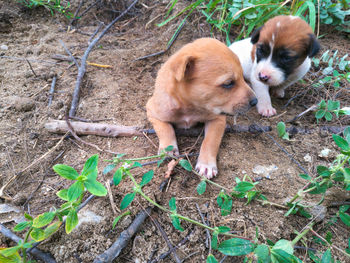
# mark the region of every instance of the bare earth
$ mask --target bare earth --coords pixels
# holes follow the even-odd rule
[[[12,176],[25,168],[56,145],[62,135],[51,134],[44,129],[44,124],[51,119],[63,119],[69,108],[77,74],[76,67],[67,62],[58,62],[51,57],[56,54],[67,55],[59,43],[61,39],[75,56],[80,57],[87,47],[90,36],[97,28],[100,20],[106,24],[111,21],[111,14],[101,9],[91,11],[78,22],[78,30],[67,32],[68,20],[60,15],[53,16],[45,9],[24,10],[11,1],[5,0],[0,5],[0,45],[6,45],[9,50],[0,50],[0,55],[22,59],[0,57],[0,186],[8,181]],[[97,45],[88,58],[89,62],[111,65],[112,69],[87,66],[77,116],[88,119],[110,119],[103,122],[151,128],[145,114],[145,103],[152,93],[157,71],[162,63],[181,46],[197,38],[210,36],[210,29],[203,19],[194,18],[186,24],[172,48],[166,54],[148,59],[135,62],[136,58],[165,49],[180,20],[159,28],[155,24],[161,22],[167,5],[159,3],[152,6],[141,0],[150,8],[138,4],[133,13],[117,23]],[[284,217],[285,210],[264,206],[256,202],[247,205],[241,200],[234,199],[232,214],[222,217],[215,200],[219,190],[210,186],[201,197],[195,191],[199,180],[196,176],[178,168],[160,202],[166,206],[171,197],[176,197],[178,212],[200,221],[200,216],[196,208],[196,202],[203,212],[207,212],[211,226],[226,225],[242,236],[254,239],[257,226],[259,230],[259,241],[286,239],[291,241],[295,236],[295,231],[301,231],[310,220],[297,216]],[[253,178],[266,177],[252,172],[257,165],[277,167],[268,178],[261,181],[258,186],[268,200],[282,204],[306,184],[298,175],[302,171],[264,134],[239,133],[225,135],[219,152],[218,161],[219,174],[214,181],[229,188],[235,187],[235,177],[242,178],[245,173]],[[53,172],[52,166],[57,163],[63,163],[81,170],[86,159],[98,151],[71,139],[67,139],[45,158],[19,175],[13,183],[5,189],[5,195],[13,201],[1,199],[0,203],[7,203],[35,216],[61,204],[55,193],[62,188],[68,187],[70,183]],[[112,221],[117,215],[113,214],[109,197],[95,199],[80,212],[80,219],[94,212],[99,223],[84,223],[69,235],[60,230],[38,248],[52,254],[58,262],[92,262],[96,256],[106,250],[132,221],[137,212],[149,204],[137,197],[130,209],[133,214],[125,218],[112,231]],[[297,84],[287,91],[286,99],[272,99],[279,115],[269,119],[260,117],[254,109],[249,112],[249,119],[238,117],[238,124],[250,125],[252,121],[273,127],[272,136],[313,175],[316,166],[332,161],[338,151],[329,134],[319,133],[296,135],[289,142],[278,139],[275,128],[278,121],[287,121],[319,101],[320,97],[306,96],[295,99],[285,110],[282,106],[294,95],[311,83],[316,73],[313,69],[306,77],[306,82]],[[181,259],[195,252],[186,262],[204,262],[208,254],[205,244],[206,235],[204,230],[183,222],[184,233],[174,229],[167,214],[159,212],[153,214],[165,230],[172,243],[176,245],[189,233],[193,231],[188,242],[176,251]],[[156,250],[153,258],[168,250],[166,243],[149,218],[143,225],[140,231],[115,262],[147,262],[150,258],[152,251]],[[84,140],[114,152],[126,153],[128,157],[138,157],[156,154],[157,150],[150,141],[158,143],[155,135],[149,135],[150,140],[145,137],[104,138],[95,136],[84,136]],[[344,34],[321,26],[321,34],[327,34],[321,39],[322,51],[338,49],[341,56],[350,50],[350,43]],[[144,191],[151,196],[159,192],[158,188],[164,177],[166,164],[160,168],[147,167],[134,173],[138,179],[148,169],[155,168],[155,176],[150,185]],[[327,230],[333,232],[333,243],[342,249],[346,249],[349,230],[343,223],[339,222]],[[119,207],[121,199],[132,190],[130,180],[125,180],[117,187],[112,187],[114,202]],[[326,197],[325,205],[335,201],[344,201],[350,198],[343,190],[335,188]],[[310,113],[296,122],[299,127],[314,128],[318,126],[314,115]],[[113,158],[109,153],[100,153],[99,178],[103,182],[110,180],[112,175],[103,176],[102,171],[106,164],[101,160]],[[180,152],[194,145],[197,138],[179,137]],[[52,105],[48,107],[49,88],[54,74],[58,77]],[[13,214],[0,214],[1,222],[11,229],[14,225]],[[326,219],[315,228],[321,230],[338,208],[328,208]],[[0,236],[0,248],[14,245],[12,241]],[[326,147],[332,151],[328,159],[317,156]],[[330,123],[339,126],[350,124],[349,119],[344,118]],[[349,93],[343,97],[342,105],[349,105]],[[334,255],[342,262],[346,259],[338,252],[333,250]],[[242,258],[228,258],[225,262],[242,262]],[[307,243],[313,248],[326,250],[315,243]],[[305,250],[297,250],[297,255],[302,259],[305,254]],[[192,151],[198,152],[202,137]],[[306,162],[304,158],[309,153],[312,162]],[[24,59],[28,59],[37,77]],[[163,262],[173,262],[172,255]],[[215,256],[220,259],[224,256],[215,252]],[[216,38],[224,40],[223,36],[216,34]],[[32,194],[28,204],[22,206]],[[323,230],[319,233],[324,236],[327,232]],[[308,202],[317,201],[309,197]]]

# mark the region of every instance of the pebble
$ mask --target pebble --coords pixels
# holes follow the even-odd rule
[[[29,98],[16,96],[11,96],[6,98],[6,102],[10,105],[10,107],[14,108],[18,111],[28,112],[29,111],[33,110],[35,107],[35,102]]]
[[[312,162],[312,158],[308,152],[303,158],[305,161],[306,162],[311,163]]]
[[[273,172],[279,169],[278,168],[276,165],[273,164],[269,166],[256,165],[253,169],[252,171],[254,174],[261,175],[265,176],[266,178],[270,178],[272,172]]]
[[[101,223],[101,222],[103,218],[100,216],[89,210],[84,210],[79,213],[79,220],[78,224],[75,229],[77,229],[82,226],[80,225],[87,224],[93,224],[97,225],[97,224]]]
[[[320,153],[318,156],[322,158],[326,158],[329,157],[329,156],[331,152],[331,150],[327,148],[324,148]]]
[[[8,50],[8,46],[3,44],[3,45],[0,46],[0,49],[5,51]]]

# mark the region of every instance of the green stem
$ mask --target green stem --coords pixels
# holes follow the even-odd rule
[[[163,157],[167,156],[163,154],[158,154],[160,155],[156,155],[143,157],[128,159],[124,159],[120,160],[120,162],[131,161],[138,161],[152,159]]]
[[[312,222],[309,227],[308,227],[301,233],[296,236],[292,242],[292,246],[294,247],[296,243],[308,233],[312,228],[315,223],[316,222]]]
[[[24,239],[23,244],[25,244],[28,240],[30,234],[33,229],[33,227],[31,227],[26,234],[25,238]],[[21,250],[22,250],[23,259],[23,263],[26,263],[27,261],[26,257],[27,258],[26,248],[22,248]]]
[[[277,203],[271,202],[266,200],[256,199],[259,202],[263,204],[261,205],[269,205],[279,208],[284,209],[288,209],[286,210],[290,209],[288,207]]]

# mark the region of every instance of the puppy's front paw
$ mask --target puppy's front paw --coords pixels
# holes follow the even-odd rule
[[[218,171],[217,167],[215,163],[213,164],[209,164],[198,161],[195,168],[197,172],[201,175],[205,176],[208,179],[210,179],[217,175]]]
[[[166,151],[166,148],[168,147],[162,147],[160,146],[158,150],[158,154],[160,154],[165,151],[168,154],[172,155],[177,156],[179,155],[179,151],[178,148],[173,146],[173,149],[170,151]]]
[[[271,104],[259,104],[258,102],[257,108],[258,112],[263,116],[269,117],[274,115],[276,114],[276,110],[273,108]]]

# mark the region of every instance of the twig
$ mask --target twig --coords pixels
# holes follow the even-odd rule
[[[35,248],[30,253],[36,258],[44,262],[49,263],[56,263],[55,259],[49,254],[47,253],[45,253],[40,250]],[[17,243],[20,241],[24,242],[23,241],[21,238],[14,234],[2,224],[0,224],[0,230],[1,234]]]
[[[128,136],[142,135],[144,133],[149,134],[153,134],[155,133],[154,129],[142,129],[138,127],[133,126],[129,126],[115,125],[105,123],[95,124],[97,123],[77,122],[70,122],[76,134],[81,135],[93,135],[109,137]],[[271,126],[259,126],[255,125],[243,126],[239,125],[227,126],[225,130],[226,133],[236,133],[245,132],[256,133],[267,132],[271,131]],[[66,122],[62,120],[53,120],[46,123],[45,128],[49,131],[55,133],[64,133],[69,131],[68,127]],[[176,135],[181,136],[197,137],[202,132],[203,128],[192,128],[190,129],[175,129]],[[75,118],[71,116],[68,118],[72,119]]]
[[[153,208],[149,207],[139,212],[134,221],[130,224],[128,228],[121,233],[118,239],[114,242],[112,246],[103,253],[96,257],[94,261],[93,260],[94,263],[111,262],[116,258],[127,245],[129,241],[138,231],[140,227],[148,216],[152,209]]]
[[[33,68],[32,67],[32,66],[28,59],[25,59],[29,66],[31,70],[35,77],[38,77]]]
[[[76,82],[76,85],[73,94],[72,102],[71,107],[69,112],[69,116],[73,116],[75,115],[79,100],[80,91],[81,83],[82,85],[82,80],[86,71],[86,61],[88,56],[92,49],[96,44],[105,34],[120,18],[127,14],[130,9],[138,2],[138,0],[134,0],[125,11],[124,11],[116,18],[109,24],[108,24],[102,32],[95,38],[92,41],[89,45],[81,59],[81,66],[79,67],[78,74]]]
[[[180,247],[186,243],[189,239],[189,238],[192,234],[194,231],[193,229],[184,239],[179,242],[179,244],[171,249],[170,249],[166,252],[162,254],[157,258],[151,261],[150,263],[155,263],[159,261],[164,259],[172,253],[172,251]]]
[[[205,228],[207,237],[208,243],[207,249],[209,246],[209,254],[211,254],[211,237],[210,232],[207,228],[206,230]],[[198,204],[196,202],[195,204],[197,209],[199,213],[203,224],[207,225],[206,221],[203,214],[202,213]]]
[[[299,114],[293,118],[287,121],[287,123],[289,123],[293,122],[301,117],[307,113],[314,110],[319,106],[317,105],[313,105],[306,110]]]
[[[75,12],[73,17],[70,22],[68,28],[70,28],[77,19],[78,15],[79,12],[84,2],[84,0],[81,0],[78,7],[77,8]]]
[[[56,64],[58,63],[55,62],[42,60],[30,59],[23,58],[11,56],[0,56],[0,58],[10,59],[14,60],[27,61],[41,63]]]
[[[226,254],[220,261],[220,263],[223,263],[226,259],[228,256]]]
[[[65,50],[68,55],[69,55],[71,59],[75,64],[78,69],[80,68],[80,67],[77,61],[70,51],[69,50],[65,45],[63,41],[61,40],[59,40],[59,42]]]
[[[165,53],[169,50],[175,41],[182,30],[185,24],[185,22],[183,22],[179,29],[178,29],[176,33],[173,37],[170,42],[167,46],[165,50],[161,51],[151,54],[140,57],[134,60],[135,61],[137,61],[152,57],[164,54]]]
[[[71,124],[70,123],[68,116],[66,114],[66,120],[67,126],[69,130],[69,131],[73,136],[76,140],[91,147],[92,147],[101,152],[106,152],[112,154],[119,154],[114,152],[108,150],[104,150],[102,149],[98,146],[92,143],[87,142],[83,140],[79,137],[78,137],[73,128]]]
[[[172,250],[172,253],[176,262],[179,263],[183,262],[179,259],[179,258],[176,252],[176,248],[174,248],[164,230],[161,226],[157,220],[157,219],[151,217],[152,220],[155,225],[161,234],[163,238],[166,242],[169,248],[169,250]]]
[[[105,185],[107,189],[108,194],[111,206],[114,216],[118,215],[117,214],[117,208],[119,213],[120,211],[116,206],[114,202],[113,196],[110,185],[110,182],[106,182]]]
[[[87,8],[87,9],[82,12],[79,16],[80,18],[86,14],[89,10],[100,2],[101,2],[101,0],[97,0],[96,2],[92,4],[88,7]]]
[[[39,162],[44,158],[55,150],[62,142],[65,138],[68,133],[64,133],[66,134],[60,139],[58,143],[47,152],[39,158],[35,160],[29,165],[23,169],[19,172],[14,175],[10,180],[1,187],[0,192],[0,197],[3,197],[4,191],[7,186],[11,184],[12,180],[13,181],[21,174],[25,171],[33,166]]]
[[[55,87],[57,76],[55,75],[52,80],[51,87],[49,91],[48,106],[51,106],[52,102],[55,89]]]
[[[187,259],[201,252],[198,251],[196,251],[186,256],[181,262],[181,263],[185,261]]]
[[[89,39],[88,42],[89,44],[91,41],[96,35],[100,30],[102,28],[103,24],[101,21],[99,25],[97,28],[93,33],[93,35],[92,33]]]

